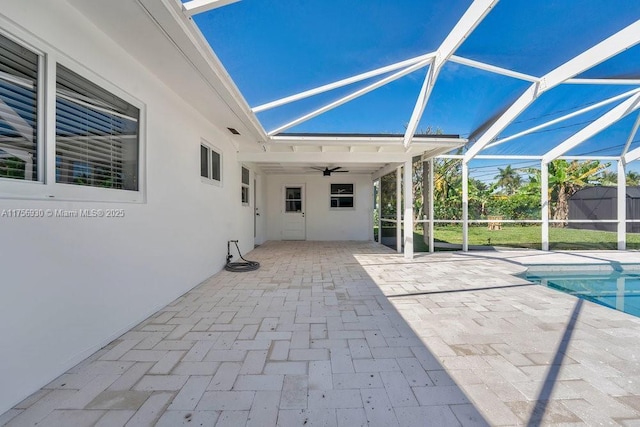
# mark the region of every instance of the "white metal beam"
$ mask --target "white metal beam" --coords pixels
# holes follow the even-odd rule
[[[535,132],[561,122],[593,110],[607,105],[631,96],[640,92],[640,88],[638,88],[607,99],[576,111],[549,121],[539,125],[504,138],[486,145],[486,148],[491,148],[509,141]]]
[[[499,0],[475,0],[456,24],[452,30],[447,36],[438,49],[433,63],[428,72],[415,105],[405,133],[403,142],[405,147],[409,146],[416,131],[421,118],[440,71],[443,65],[490,11]]]
[[[464,161],[468,162],[490,143],[542,93],[558,85],[633,46],[640,43],[640,19],[632,24],[549,72],[536,83],[532,85],[495,121],[470,148],[465,155]]]
[[[543,156],[541,161],[548,163],[559,157],[568,151],[620,120],[640,107],[640,92],[612,109],[563,142],[558,145]]]
[[[496,74],[498,74],[522,80],[532,82],[536,82],[539,78],[526,74],[517,72],[488,64],[481,62],[454,55],[449,59],[452,63],[453,62],[490,72]]]
[[[429,53],[373,70],[321,86],[264,104],[252,108],[253,113],[258,113],[264,111],[290,103],[332,90],[390,72],[410,66],[422,61],[431,59],[435,57],[435,53]]]
[[[411,143],[429,98],[434,86],[439,70],[434,63],[432,64],[427,73],[413,111],[403,138],[403,145],[408,148]]]
[[[425,59],[413,65],[384,78],[374,83],[356,91],[344,97],[322,107],[314,111],[296,119],[268,133],[269,137],[275,135],[323,113],[339,106],[354,99],[389,83],[413,72],[430,64],[432,60],[430,59]]]
[[[299,135],[286,134],[270,136],[269,141],[275,144],[282,144],[289,145],[295,143],[307,145],[358,145],[367,146],[371,145],[380,146],[397,146],[403,140],[403,136],[399,135],[375,135],[367,136],[343,134],[345,135]],[[428,136],[416,136],[414,139],[414,145],[428,148],[436,146],[449,146],[453,149],[469,141],[465,138],[445,137],[434,135]]]
[[[391,173],[394,173],[398,167],[398,163],[393,163],[383,167],[377,171],[372,175],[372,180],[376,180],[381,178],[382,177]]]
[[[640,147],[630,151],[624,155],[624,162],[627,164],[638,159],[640,159]]]
[[[595,79],[589,79],[576,78],[567,80],[564,84],[575,84],[598,85],[640,85],[640,79],[609,79],[605,78]]]
[[[631,144],[632,144],[634,138],[637,133],[638,129],[640,126],[640,113],[639,113],[625,145],[622,151],[621,155],[624,159],[624,157],[627,153]]]
[[[191,16],[224,6],[225,6],[236,2],[240,0],[192,0],[182,4],[182,8],[184,12],[187,16]]]

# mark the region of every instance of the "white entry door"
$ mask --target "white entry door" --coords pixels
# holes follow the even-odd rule
[[[306,240],[305,198],[305,188],[304,184],[296,184],[294,185],[285,185],[283,191],[283,196],[284,200],[282,236],[283,240]]]

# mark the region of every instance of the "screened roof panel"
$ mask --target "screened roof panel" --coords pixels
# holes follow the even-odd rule
[[[631,151],[637,148],[640,148],[640,135],[636,134],[634,138],[631,143],[628,151]],[[636,166],[640,166],[640,159],[633,162]]]
[[[594,110],[553,125],[547,128],[541,129],[518,138],[500,143],[481,152],[485,155],[543,155],[591,123],[607,111],[613,106],[604,106]],[[528,123],[527,129],[531,128],[531,123]]]
[[[457,55],[479,60],[494,65],[540,77],[575,56],[637,20],[640,16],[640,2],[633,0],[623,0],[611,1],[605,0],[555,1],[533,2],[529,0],[500,1],[458,50]]]
[[[531,83],[451,62],[447,62],[444,66],[422,117],[419,128],[436,127],[447,133],[454,133],[467,137],[491,117],[500,112],[516,99]]]
[[[346,3],[340,0],[304,1],[274,1],[245,0],[197,15],[194,20],[251,106],[269,101],[435,50],[470,4],[469,0],[452,0],[445,2],[421,2],[402,0],[376,2],[374,8],[368,0],[356,0]]]
[[[640,45],[637,45],[617,55],[577,76],[577,78],[593,78],[616,79],[640,79]]]
[[[625,94],[637,88],[636,86],[600,85],[574,85],[566,84],[557,87],[543,94],[505,129],[499,137],[503,138],[565,116],[585,110],[611,98]],[[577,116],[578,120],[573,122],[589,121],[620,103],[621,99],[594,110],[599,114],[595,116],[586,112]],[[567,122],[563,121],[548,128],[551,129],[565,125]]]
[[[415,102],[415,96],[419,92],[425,73],[425,69],[420,69],[316,117],[291,128],[285,132],[315,132],[322,133],[331,132],[364,133],[403,133],[408,118]],[[382,75],[281,106],[257,114],[267,131],[275,129],[368,86],[393,73],[387,73]]]
[[[470,147],[479,139],[502,139],[640,87],[636,82],[627,85],[581,84],[564,83],[544,91],[530,105],[509,119],[509,124],[489,136],[485,133],[533,83],[527,80],[539,78],[632,24],[640,22],[640,2],[636,0],[597,0],[532,2],[528,0],[501,0],[484,15],[470,7],[490,2],[463,0],[419,2],[411,0],[379,1],[356,0],[348,2],[329,0],[267,2],[255,0],[242,0],[195,16],[194,20],[251,107],[257,106],[381,67],[440,50],[439,60],[448,46],[457,45],[452,53],[460,58],[482,62],[465,65],[444,59],[423,112],[417,120],[417,134],[429,129],[470,138]],[[285,131],[289,132],[402,133],[410,119],[428,68],[424,66],[420,70]],[[479,154],[542,155],[625,100],[620,99],[504,144],[482,150]],[[269,132],[398,70],[256,114],[262,125]],[[640,79],[640,39],[627,32],[630,47],[581,73],[576,69],[576,78]],[[586,144],[584,150],[593,150],[618,138],[618,128],[631,127],[626,119],[610,129],[612,137],[596,136]],[[461,31],[453,44],[442,44],[458,23],[472,32]],[[509,69],[528,76],[505,76]]]
[[[416,95],[419,91],[425,74],[424,68],[392,82],[327,112],[289,129],[290,132],[315,132],[319,133],[330,132],[357,133],[380,133],[384,134],[395,133],[403,134],[406,128],[406,124],[414,106]],[[337,95],[322,97],[330,100],[330,102],[341,97]],[[280,107],[275,109],[286,108],[295,109],[295,104]],[[350,88],[347,93],[353,92],[356,88]]]
[[[625,145],[628,139],[634,123],[637,118],[637,114],[631,114],[589,139],[575,148],[567,152],[567,155],[577,156],[584,155],[620,156]]]

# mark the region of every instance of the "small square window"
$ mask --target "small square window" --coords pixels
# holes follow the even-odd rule
[[[222,175],[222,157],[220,153],[208,145],[206,144],[201,144],[200,148],[201,170],[201,177],[214,183],[220,183]]]
[[[330,184],[330,208],[334,209],[347,208],[354,208],[354,184]]]

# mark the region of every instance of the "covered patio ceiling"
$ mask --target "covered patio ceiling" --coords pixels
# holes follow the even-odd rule
[[[261,144],[264,150],[237,153],[240,161],[257,164],[265,174],[297,174],[322,173],[316,169],[320,165],[330,168],[339,167],[346,172],[360,174],[372,174],[377,177],[405,163],[407,159],[416,156],[430,158],[450,151],[463,145],[467,140],[454,135],[434,135],[416,136],[412,145],[406,148],[402,145],[403,134],[378,135],[370,134],[334,134],[289,133],[273,136],[268,144]]]
[[[325,1],[319,2],[262,2],[251,0],[182,0],[182,14],[193,21],[218,57],[250,106],[251,122],[259,124],[265,151],[282,153],[282,133],[337,133],[402,134],[402,139],[393,142],[407,152],[420,143],[415,135],[438,132],[461,135],[463,143],[468,139],[463,155],[465,163],[479,155],[532,155],[548,162],[560,156],[598,155],[619,157],[628,163],[640,158],[640,138],[636,135],[640,122],[640,3],[633,0],[610,2],[599,0],[547,2],[533,6],[529,0],[464,0],[425,2],[402,0],[381,3]],[[358,151],[365,145],[376,146],[376,141],[356,143],[333,141],[349,152]],[[302,147],[318,145],[302,139],[291,145],[290,152],[306,152]]]

